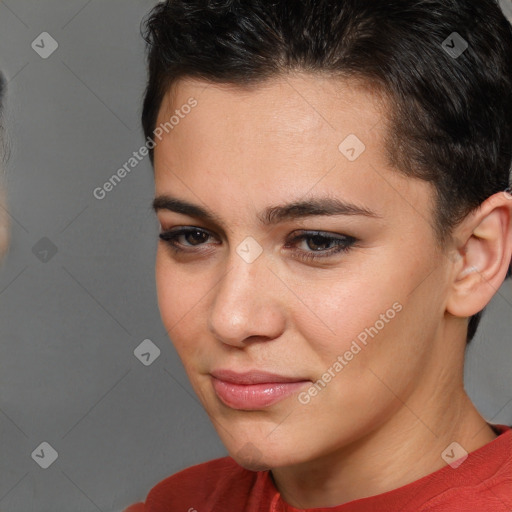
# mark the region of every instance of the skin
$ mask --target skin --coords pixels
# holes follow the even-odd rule
[[[155,148],[155,196],[170,195],[209,209],[221,220],[219,224],[163,209],[156,209],[162,231],[189,225],[208,231],[205,237],[179,237],[184,252],[175,254],[165,242],[159,241],[156,265],[158,300],[162,319],[197,394],[231,456],[242,466],[255,470],[268,469],[285,502],[300,508],[333,506],[400,487],[447,465],[440,455],[454,440],[470,453],[496,437],[470,401],[462,386],[467,317],[483,309],[504,280],[512,250],[512,200],[505,192],[493,195],[455,229],[454,243],[443,249],[437,245],[432,227],[432,187],[428,183],[401,175],[389,165],[385,157],[386,105],[377,95],[352,83],[318,75],[297,74],[283,76],[248,90],[184,79],[170,90],[162,103],[157,124],[164,122],[192,96],[199,103]],[[223,404],[214,392],[209,371],[225,367],[240,372],[257,369],[316,382],[367,326],[372,326],[396,301],[403,307],[306,406],[298,401],[298,392],[271,406],[257,411],[235,410]],[[256,215],[269,206],[328,194],[375,211],[380,217],[317,215],[264,227]],[[286,244],[300,230],[312,230],[358,238],[350,249],[314,262],[300,260],[297,254],[332,250],[333,245],[316,246],[311,238]],[[356,134],[367,149],[352,163],[337,148],[348,134]],[[254,262],[248,264],[235,250],[250,235],[264,250]]]

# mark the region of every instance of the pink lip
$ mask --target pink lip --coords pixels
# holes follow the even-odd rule
[[[234,409],[255,410],[269,406],[285,398],[290,395],[310,381],[300,378],[289,377],[258,371],[251,371],[243,373],[237,373],[230,370],[217,370],[211,372],[213,388],[221,401],[226,405]]]

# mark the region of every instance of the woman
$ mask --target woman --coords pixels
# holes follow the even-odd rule
[[[156,144],[151,154],[155,172],[155,208],[161,228],[156,267],[158,299],[162,318],[192,384],[231,456],[190,467],[154,486],[144,503],[129,507],[130,512],[199,511],[421,511],[448,510],[509,511],[512,506],[512,429],[486,421],[467,397],[463,383],[464,354],[487,304],[509,273],[512,248],[512,196],[508,187],[512,156],[512,30],[494,0],[393,0],[382,4],[358,0],[202,1],[167,1],[156,5],[147,23],[149,47],[149,80],[144,103],[143,124],[146,136]]]

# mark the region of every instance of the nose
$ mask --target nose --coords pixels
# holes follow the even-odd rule
[[[217,339],[226,344],[241,348],[245,346],[248,342],[274,339],[280,336],[283,331],[286,321],[283,302],[285,295],[285,287],[268,267],[264,252],[252,263],[245,262],[234,250],[228,269],[214,290],[214,296],[208,317],[208,328]]]

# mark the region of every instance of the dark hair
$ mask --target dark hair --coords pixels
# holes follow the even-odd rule
[[[188,77],[243,87],[255,85],[289,71],[326,73],[335,77],[355,79],[376,92],[384,93],[390,107],[386,146],[390,163],[405,175],[432,182],[435,188],[435,207],[432,227],[442,248],[451,237],[453,228],[490,196],[509,187],[512,152],[512,28],[495,0],[390,0],[383,2],[368,0],[167,0],[155,6],[144,23],[144,37],[148,45],[149,78],[143,103],[142,124],[146,138],[152,136],[163,97],[177,80]],[[469,318],[467,342],[474,338],[483,310]]]

